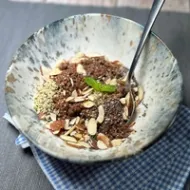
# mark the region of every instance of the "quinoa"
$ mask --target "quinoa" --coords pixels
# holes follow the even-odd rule
[[[49,79],[51,80],[46,81],[43,85],[38,87],[37,92],[37,93],[34,99],[35,109],[37,113],[41,113],[40,112],[49,114],[49,113],[53,112],[54,105],[52,97],[53,97],[56,92],[58,88],[57,84],[53,80]]]

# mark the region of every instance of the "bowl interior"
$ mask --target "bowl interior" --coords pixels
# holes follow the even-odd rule
[[[136,153],[156,139],[167,127],[174,116],[181,99],[181,93],[182,79],[177,62],[170,51],[156,35],[151,34],[141,56],[137,67],[135,71],[135,75],[138,81],[143,87],[145,92],[143,101],[137,109],[137,118],[134,128],[136,132],[130,135],[121,146],[108,149],[103,151],[99,150],[77,149],[66,146],[64,142],[51,134],[38,119],[33,107],[33,98],[36,92],[36,88],[40,80],[40,66],[50,67],[54,67],[57,59],[68,59],[79,52],[88,53],[98,53],[106,56],[111,60],[119,60],[127,67],[129,67],[133,57],[142,33],[143,27],[136,23],[127,19],[114,16],[98,14],[87,14],[85,15],[79,15],[60,20],[48,25],[33,34],[18,50],[13,58],[12,63],[7,73],[5,90],[7,103],[9,111],[17,128],[28,137],[31,142],[47,153],[61,159],[66,159],[81,162],[85,162],[107,160],[124,156],[128,156]]]

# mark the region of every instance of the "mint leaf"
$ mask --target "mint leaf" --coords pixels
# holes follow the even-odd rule
[[[108,92],[112,93],[110,92],[114,92],[116,91],[116,87],[115,85],[111,85],[105,84],[99,82],[95,79],[91,77],[85,77],[84,80],[86,84],[94,89],[94,90],[102,92]]]

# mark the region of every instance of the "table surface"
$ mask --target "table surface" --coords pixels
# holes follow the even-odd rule
[[[119,8],[83,7],[82,7],[47,4],[41,4],[19,3],[9,2],[6,0],[0,0],[0,63],[1,67],[0,72],[0,108],[0,117],[6,112],[6,107],[4,99],[4,80],[5,74],[12,56],[17,49],[23,42],[23,41],[35,31],[44,25],[61,18],[67,17],[74,14],[91,13],[97,12],[117,15],[131,19],[143,24],[145,23],[148,14],[148,10],[143,10],[123,7]],[[15,146],[14,141],[18,134],[18,132],[6,121],[1,118],[0,123],[1,132],[0,135],[0,190],[49,190],[53,189],[33,157],[29,149],[27,150],[23,150],[19,147]],[[184,104],[190,107],[190,96],[188,96],[190,89],[189,85],[190,77],[190,62],[190,51],[189,53],[190,45],[190,13],[165,12],[164,10],[160,15],[153,29],[163,40],[168,46],[179,61],[180,68],[183,75],[184,83]],[[190,189],[186,187],[185,189]]]

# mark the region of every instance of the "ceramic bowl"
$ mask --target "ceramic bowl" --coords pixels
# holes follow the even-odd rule
[[[33,100],[40,77],[40,66],[50,67],[54,67],[57,59],[68,59],[79,52],[88,53],[98,53],[106,56],[111,60],[120,60],[125,66],[129,68],[141,36],[143,30],[142,26],[130,20],[115,16],[100,14],[86,14],[84,15],[78,15],[56,21],[40,29],[27,39],[21,46],[15,54],[12,60],[11,65],[7,71],[5,93],[8,109],[17,128],[36,146],[43,151],[57,158],[67,160],[78,162],[89,162],[102,161],[125,157],[136,154],[155,140],[167,129],[169,124],[174,117],[181,99],[182,84],[182,80],[177,61],[164,43],[153,33],[150,36],[141,56],[137,67],[135,71],[135,76],[137,80],[143,87],[145,92],[143,102],[138,106],[136,122],[134,126],[135,133],[133,133],[118,147],[110,148],[105,150],[78,149],[67,146],[62,140],[55,136],[40,122],[34,109]]]

